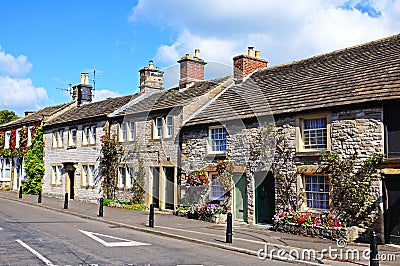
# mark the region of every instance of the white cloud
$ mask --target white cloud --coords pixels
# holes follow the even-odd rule
[[[98,101],[111,97],[116,97],[120,96],[120,94],[114,91],[106,90],[95,90],[94,93],[93,101]]]
[[[207,0],[175,0],[172,4],[169,0],[151,1],[139,0],[138,5],[133,8],[130,18],[131,22],[144,21],[157,25],[161,28],[168,27],[177,33],[177,37],[170,43],[161,44],[155,58],[167,64],[173,64],[181,56],[188,52],[192,54],[195,48],[201,48],[201,57],[205,59],[219,61],[230,64],[234,55],[245,53],[248,45],[254,45],[256,49],[261,50],[261,56],[269,60],[271,64],[285,63],[291,61],[374,40],[397,33],[400,26],[400,0],[315,0],[303,1],[281,0],[256,0],[249,2],[238,0],[223,1]]]
[[[27,57],[23,55],[20,55],[17,57],[12,56],[14,55],[8,54],[0,47],[0,74],[13,76],[18,77],[23,77],[23,76],[31,71],[32,65],[29,61],[28,63]]]
[[[45,89],[41,87],[37,88],[33,86],[31,79],[27,78],[12,78],[8,76],[0,76],[0,109],[9,109],[14,111],[19,114],[20,114],[27,110],[34,110],[38,109],[40,105],[45,103],[49,100]]]

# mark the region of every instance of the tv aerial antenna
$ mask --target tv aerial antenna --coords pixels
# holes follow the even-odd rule
[[[93,87],[92,91],[93,91],[92,97],[94,97],[94,92],[96,89],[96,72],[98,75],[102,75],[104,72],[100,70],[92,69],[86,69],[86,72],[93,75],[93,79],[90,80],[93,82]]]
[[[62,88],[58,88],[58,87],[55,89],[59,90],[66,91],[72,96],[73,93],[72,88],[72,83],[70,82],[65,82],[59,81],[59,83],[68,85],[69,86],[68,89]]]

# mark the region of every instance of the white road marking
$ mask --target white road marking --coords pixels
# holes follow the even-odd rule
[[[2,228],[0,228],[0,231],[5,230]]]
[[[150,244],[145,243],[129,240],[125,239],[111,236],[97,233],[90,232],[82,230],[78,230],[82,233],[88,236],[94,240],[97,241],[107,247],[118,247],[129,246],[133,246],[152,245]],[[100,236],[113,239],[120,240],[122,241],[117,242],[107,242],[97,236]]]
[[[50,266],[54,266],[54,264],[49,260],[32,248],[21,240],[17,239],[18,240],[14,240],[23,246],[23,247],[27,249],[42,261],[47,265]]]

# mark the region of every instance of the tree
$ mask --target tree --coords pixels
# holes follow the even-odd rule
[[[19,118],[15,113],[14,111],[6,110],[0,110],[0,126],[1,124],[5,124],[7,123],[15,120]]]

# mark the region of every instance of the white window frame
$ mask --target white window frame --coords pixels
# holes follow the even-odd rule
[[[19,148],[20,144],[19,141],[20,143],[20,135],[21,129],[19,128],[17,129],[16,130],[16,139],[15,148]]]
[[[221,126],[212,126],[214,127],[209,127],[208,142],[208,153],[211,154],[224,154],[226,153],[227,143],[227,131],[225,127]],[[216,141],[212,138],[213,132],[213,130],[218,130],[216,129],[221,129],[225,131],[225,150],[214,150],[214,148],[216,145],[214,147],[214,141]],[[218,141],[222,140],[224,139],[218,139]]]
[[[96,126],[91,126],[89,129],[89,144],[92,145],[96,144]]]
[[[76,147],[77,145],[77,129],[75,128],[70,128],[68,132],[68,147]]]
[[[169,116],[171,115],[167,116],[166,115],[165,122],[165,137],[168,138],[172,138],[173,134],[173,116]]]
[[[134,121],[130,121],[129,123],[128,121],[129,134],[128,139],[129,141],[133,141],[135,139],[136,131],[136,125]]]
[[[126,186],[127,188],[131,188],[133,187],[134,179],[134,168],[132,167],[127,167],[126,170]]]
[[[52,147],[55,148],[62,148],[63,146],[63,130],[57,130],[52,132]]]
[[[84,127],[82,130],[82,145],[89,145],[89,135],[90,127]]]
[[[127,176],[126,169],[125,167],[119,167],[118,170],[118,187],[122,189],[126,187]]]
[[[5,133],[5,137],[4,148],[6,149],[10,148],[10,147],[11,131],[6,131]]]
[[[81,169],[81,185],[84,187],[93,187],[95,183],[95,165],[93,164],[82,164]]]
[[[32,142],[32,128],[34,127],[30,126],[27,128],[27,146],[31,146]]]
[[[125,142],[127,139],[127,126],[125,122],[121,122],[123,123],[119,123],[119,128],[118,133],[119,131],[118,137],[118,141],[121,142]]]
[[[330,130],[330,123],[331,125],[330,117],[330,113],[318,113],[320,114],[305,115],[296,117],[296,151],[301,152],[319,152],[330,151],[331,147]],[[308,120],[313,120],[316,119],[326,119],[326,129],[320,128],[322,129],[315,129],[315,131],[320,130],[325,130],[326,147],[319,148],[317,147],[306,147],[305,134],[305,121]],[[307,131],[312,132],[312,129]]]
[[[51,185],[61,185],[62,183],[62,166],[60,165],[52,165],[51,168],[52,169],[51,176]]]
[[[208,175],[210,178],[210,185],[209,200],[225,200],[226,197],[225,194],[226,193],[224,189],[217,176],[217,173],[209,173]],[[219,196],[214,196],[215,191],[219,192]]]
[[[154,120],[154,139],[162,139],[163,137],[163,131],[164,125],[163,127],[164,122],[162,117],[156,117]]]

